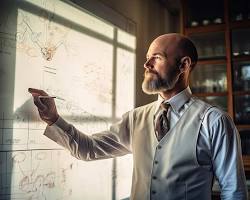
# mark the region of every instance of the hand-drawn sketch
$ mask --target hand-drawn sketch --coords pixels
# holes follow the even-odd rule
[[[34,150],[30,151],[4,152],[0,152],[1,161],[0,165],[2,166],[0,173],[1,175],[0,196],[12,199],[46,200],[47,199],[69,199],[72,193],[72,189],[70,185],[68,185],[68,180],[71,179],[70,174],[73,169],[74,163],[72,159],[69,155],[65,154],[63,150],[52,151],[44,150]],[[68,163],[58,163],[52,162],[52,160],[61,161],[59,160],[66,159]],[[7,194],[10,187],[12,189],[11,194]],[[11,177],[11,180],[8,180],[8,177]],[[8,181],[12,181],[9,184]],[[2,176],[5,175],[5,178]]]
[[[26,54],[30,56],[38,56],[35,51],[39,50],[43,58],[48,61],[51,61],[57,50],[61,45],[65,45],[65,41],[67,37],[69,29],[68,29],[53,22],[54,14],[54,10],[51,17],[45,10],[41,10],[42,17],[40,17],[43,20],[40,20],[39,27],[33,22],[38,22],[31,19],[32,18],[40,18],[38,16],[32,16],[25,12],[19,12],[18,23],[18,29],[16,35],[16,40],[18,44],[18,49],[25,49]],[[34,30],[33,26],[34,27],[39,30]]]

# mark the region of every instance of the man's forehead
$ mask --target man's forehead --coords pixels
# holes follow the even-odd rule
[[[179,38],[172,36],[173,37],[168,36],[170,37],[164,36],[166,37],[159,37],[154,40],[150,45],[148,50],[147,55],[152,55],[157,52],[163,53],[165,55],[171,54],[177,51],[178,51],[178,44],[180,40],[179,39]]]
[[[146,57],[150,57],[154,55],[160,55],[166,57],[168,57],[169,54],[171,54],[171,52],[169,52],[168,47],[169,46],[160,45],[156,45],[152,44],[152,46],[151,44],[147,52]]]
[[[151,52],[147,52],[146,57],[149,57],[158,55],[162,56],[167,57],[167,54],[165,52],[161,51],[155,51]]]
[[[147,50],[147,55],[151,55],[157,53],[165,53],[166,55],[167,46],[159,43],[157,42],[152,42],[150,46],[149,47],[148,52]]]

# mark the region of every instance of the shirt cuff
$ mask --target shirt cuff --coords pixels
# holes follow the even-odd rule
[[[67,132],[69,130],[70,126],[70,124],[61,117],[59,115],[59,117],[55,123],[50,126],[54,126],[53,125],[58,127],[62,129],[63,131]]]
[[[59,117],[56,122],[51,125],[47,125],[47,126],[44,132],[44,135],[56,142],[58,139],[59,138],[64,135],[67,134],[67,133],[70,129],[70,124],[63,119],[63,118],[59,116]]]

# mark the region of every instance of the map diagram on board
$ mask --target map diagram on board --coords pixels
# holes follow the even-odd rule
[[[8,19],[1,28],[5,31],[5,35],[15,36],[16,46],[15,53],[16,59],[15,95],[19,98],[14,98],[14,113],[1,111],[0,116],[1,142],[3,150],[45,149],[52,148],[54,144],[46,141],[42,135],[45,127],[44,123],[40,121],[39,117],[30,95],[26,89],[30,87],[39,88],[45,90],[48,94],[57,96],[59,100],[56,100],[57,107],[61,115],[71,122],[75,124],[88,134],[107,129],[112,117],[112,45],[90,36],[83,32],[75,31],[70,23],[66,20],[59,23],[57,22],[61,15],[57,13],[57,7],[63,7],[55,1],[40,0],[42,1],[31,1],[31,3],[36,2],[38,8],[38,13],[34,14],[25,10],[25,8],[12,7],[6,14]],[[13,9],[17,9],[17,27],[16,32],[8,32],[11,23],[9,20],[13,18]],[[83,49],[89,49],[85,53]]]

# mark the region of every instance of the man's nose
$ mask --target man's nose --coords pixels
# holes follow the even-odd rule
[[[150,69],[153,68],[152,63],[150,57],[149,60],[148,58],[144,64],[144,68],[146,69]]]

